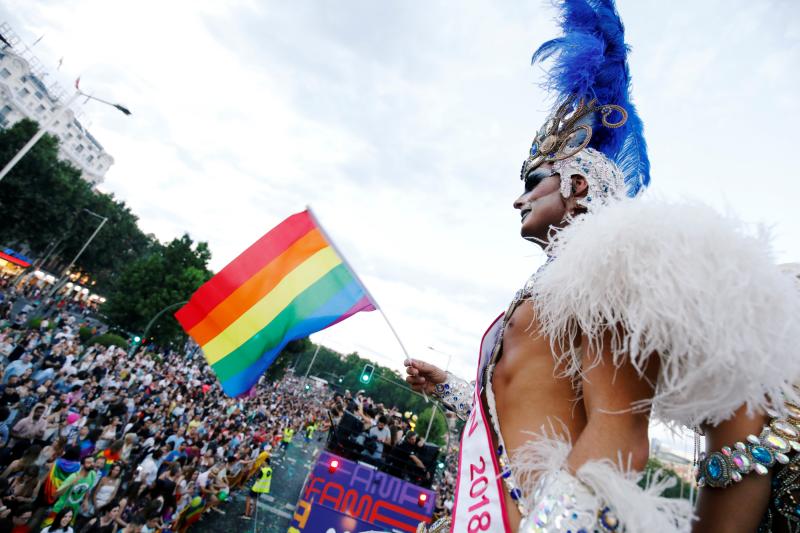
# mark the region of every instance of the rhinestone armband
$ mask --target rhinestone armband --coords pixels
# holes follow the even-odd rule
[[[448,372],[446,382],[435,385],[433,395],[439,398],[442,404],[456,414],[461,420],[466,420],[471,412],[474,384],[459,378]]]
[[[722,488],[741,481],[745,475],[753,471],[764,476],[775,463],[785,464],[789,462],[789,453],[800,451],[800,408],[787,403],[788,417],[773,418],[768,425],[764,426],[759,436],[749,434],[745,442],[736,442],[733,448],[726,446],[720,450],[709,454],[701,453],[695,474],[699,486]]]

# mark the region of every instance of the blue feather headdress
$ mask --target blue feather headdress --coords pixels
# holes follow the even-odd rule
[[[530,156],[523,166],[523,180],[528,172],[544,162],[562,160],[575,154],[586,147],[593,148],[615,163],[623,173],[628,195],[633,196],[650,183],[649,164],[643,132],[643,125],[630,98],[630,78],[627,60],[628,47],[624,41],[624,28],[612,0],[560,0],[562,36],[543,43],[533,55],[532,63],[537,64],[548,59],[552,61],[542,86],[556,94],[556,110],[534,140]]]

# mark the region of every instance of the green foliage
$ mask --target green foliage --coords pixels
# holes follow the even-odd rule
[[[643,488],[648,481],[653,477],[657,471],[660,475],[675,479],[677,481],[674,485],[663,492],[662,496],[669,498],[682,498],[689,499],[691,492],[690,484],[685,481],[681,478],[672,470],[666,467],[662,462],[655,458],[650,458],[646,465],[644,475],[638,484]]]
[[[79,337],[81,342],[85,344],[94,334],[94,329],[86,326],[79,327]]]
[[[101,310],[113,324],[131,331],[144,332],[149,322],[160,312],[168,307],[188,300],[192,293],[213,275],[206,267],[211,256],[207,243],[202,242],[195,244],[187,234],[165,245],[156,244],[148,254],[133,261],[120,272]],[[160,344],[168,344],[184,337],[183,331],[173,315],[177,307],[160,316],[147,335]]]
[[[104,292],[113,282],[115,273],[124,265],[146,252],[154,242],[137,227],[137,219],[123,202],[118,201],[111,195],[93,191],[90,184],[81,178],[81,172],[66,162],[58,160],[58,140],[47,133],[20,161],[3,181],[0,190],[0,207],[4,215],[0,219],[0,243],[17,248],[29,247],[29,254],[35,258],[49,257],[45,267],[52,271],[59,271],[65,267],[100,223],[100,219],[83,210],[87,209],[108,218],[107,222],[78,260],[76,267],[79,271],[89,273],[97,283],[95,289]],[[25,119],[0,133],[0,166],[11,159],[38,129],[36,122]]]
[[[437,408],[429,436],[428,442],[442,446],[446,443],[447,422],[441,409]],[[418,417],[416,428],[416,432],[422,436],[426,433],[433,409],[432,404],[424,410]]]
[[[111,333],[101,334],[90,339],[88,343],[91,346],[95,344],[99,344],[105,347],[114,346],[123,348],[127,350],[128,346],[128,343],[126,339],[118,335]]]
[[[395,371],[377,364],[373,361],[361,357],[356,353],[344,355],[321,345],[319,352],[309,374],[327,380],[333,387],[343,391],[347,389],[354,393],[362,389],[377,402],[382,403],[387,407],[397,406],[401,411],[411,411],[418,414],[428,406],[421,396],[409,390],[401,375]],[[294,367],[295,375],[304,376],[310,364],[317,346],[306,339],[289,343],[273,363],[267,373],[268,379],[273,380],[279,379],[289,367]],[[365,364],[371,364],[374,368],[372,380],[366,385],[360,382],[360,376]]]

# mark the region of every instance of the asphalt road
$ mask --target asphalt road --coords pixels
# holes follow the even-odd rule
[[[253,521],[240,518],[244,511],[247,489],[241,489],[235,492],[229,502],[220,508],[225,511],[225,515],[220,515],[214,512],[206,513],[202,520],[190,528],[190,533],[229,533],[233,532],[252,533],[286,533],[304,482],[324,443],[316,440],[306,444],[301,437],[296,437],[285,455],[278,454],[271,459],[273,474],[270,494],[261,495]]]

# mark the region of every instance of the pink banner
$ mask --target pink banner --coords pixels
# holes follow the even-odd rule
[[[510,530],[505,510],[504,490],[489,426],[481,400],[481,381],[483,370],[489,359],[502,328],[502,314],[484,335],[481,345],[478,374],[474,395],[473,409],[463,432],[459,457],[459,469],[451,529],[451,533],[506,533]]]

